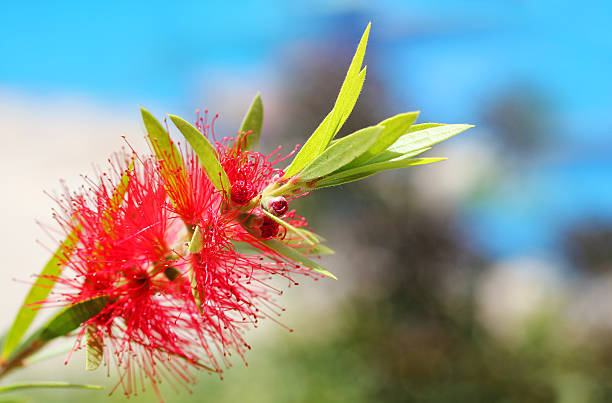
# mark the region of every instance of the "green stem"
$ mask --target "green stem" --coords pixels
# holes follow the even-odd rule
[[[94,389],[102,389],[104,388],[98,385],[82,384],[73,384],[66,382],[32,382],[30,383],[19,383],[0,387],[0,394],[10,392],[17,390],[35,388],[71,388]]]
[[[48,343],[45,341],[38,340],[34,340],[28,344],[21,349],[17,353],[5,360],[0,363],[0,379],[2,378],[15,369],[20,368],[25,366],[25,360],[45,346]]]

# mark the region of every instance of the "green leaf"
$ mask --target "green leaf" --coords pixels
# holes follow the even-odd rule
[[[420,148],[407,153],[400,153],[387,150],[384,151],[377,156],[362,166],[366,166],[371,164],[389,161],[392,160],[404,159],[412,157],[423,153],[431,149],[431,147],[426,147],[424,148]],[[352,167],[345,167],[340,171],[344,171],[348,168],[354,168]]]
[[[232,243],[235,250],[237,252],[241,254],[248,255],[256,255],[261,253],[261,250],[258,249],[252,245],[246,242],[237,241],[233,241]]]
[[[401,137],[387,149],[387,151],[399,154],[406,154],[426,147],[430,147],[460,133],[474,126],[473,125],[461,124],[450,124],[440,126],[432,127],[406,134]]]
[[[199,253],[203,248],[203,238],[201,230],[199,226],[196,226],[196,227],[193,233],[190,243],[189,242],[188,252],[192,254]]]
[[[62,272],[61,262],[68,259],[77,240],[80,231],[80,227],[76,227],[60,245],[52,257],[43,268],[35,283],[31,288],[24,301],[6,337],[3,348],[2,354],[2,358],[5,359],[12,353],[19,344],[38,312],[38,308],[31,305],[38,303],[46,299],[56,282],[52,278],[58,276]]]
[[[88,326],[87,331],[86,358],[86,370],[91,371],[96,370],[100,365],[102,361],[103,357],[103,350],[104,346],[103,341],[100,335],[96,331],[95,327]]]
[[[279,241],[275,239],[269,239],[260,241],[266,246],[275,252],[283,256],[299,263],[321,274],[332,278],[337,279],[333,274],[315,262],[309,259],[299,252],[293,248],[286,245]]]
[[[4,397],[0,398],[0,403],[28,403],[28,400],[22,396],[18,396],[16,397]]]
[[[177,116],[173,115],[168,115],[189,143],[198,156],[201,165],[204,169],[208,177],[215,187],[223,192],[227,195],[231,188],[229,180],[221,164],[216,150],[207,138],[197,129],[189,123]]]
[[[327,177],[315,184],[314,188],[320,188],[338,185],[362,179],[382,171],[407,167],[411,166],[428,164],[444,160],[447,158],[397,158],[399,159],[383,162],[370,164],[344,171]]]
[[[435,127],[445,126],[445,124],[437,123],[433,123],[429,122],[431,123],[423,123],[412,125],[407,132],[408,133],[414,132],[418,131]]]
[[[105,211],[103,216],[104,218],[103,225],[106,231],[109,232],[114,224],[113,218],[115,213],[118,211],[124,199],[128,189],[130,176],[133,171],[134,167],[134,160],[132,160],[129,165],[127,169],[123,174],[119,183],[115,189],[114,188],[113,194]]]
[[[308,181],[313,179],[322,177],[339,169],[346,165],[367,151],[377,140],[384,127],[382,126],[372,126],[358,131],[341,139],[326,150],[309,164],[299,175],[301,181]]]
[[[353,168],[364,164],[384,151],[396,141],[400,137],[409,131],[411,126],[416,120],[420,112],[417,111],[400,114],[382,121],[377,125],[385,127],[378,137],[377,141],[363,154],[349,164],[349,167]]]
[[[173,142],[172,142],[168,133],[162,124],[149,112],[140,106],[143,121],[153,149],[156,154],[157,159],[161,161],[166,160],[171,156],[171,158],[181,162],[181,166],[183,166],[182,158],[180,152]]]
[[[407,154],[416,155],[412,153],[415,151],[408,153],[401,153],[390,151],[386,149],[373,158],[367,161],[368,164],[387,161],[396,158],[400,157]],[[444,124],[432,123],[424,123],[410,126],[410,127],[401,137],[410,133],[411,133],[431,128],[436,127],[444,126]],[[431,148],[429,147],[424,147],[419,149],[423,152]],[[354,166],[351,166],[352,169]]]
[[[261,98],[259,91],[253,100],[249,109],[243,120],[237,140],[237,142],[242,142],[246,134],[246,138],[243,149],[248,150],[256,149],[258,147],[261,135],[263,120],[263,104]],[[247,136],[247,132],[251,132]]]
[[[285,178],[287,178],[296,174],[300,171],[325,150],[333,138],[338,132],[352,111],[362,89],[366,73],[366,68],[361,69],[366,48],[371,24],[368,25],[361,39],[348,70],[346,77],[341,87],[335,104],[332,110],[326,117],[307,141],[286,170]]]
[[[0,393],[6,393],[18,390],[38,388],[65,388],[88,389],[103,389],[103,387],[98,385],[82,384],[74,384],[66,382],[30,382],[26,383],[18,383],[4,386],[0,386]]]
[[[301,254],[305,255],[318,256],[334,254],[335,252],[330,248],[320,243],[314,245],[308,244],[294,240],[289,240],[285,238],[280,240],[285,245],[299,251]]]
[[[191,289],[193,297],[200,314],[203,314],[202,303],[195,273],[192,266],[190,276],[191,274]]]
[[[8,360],[15,359],[25,353],[31,354],[37,351],[48,342],[58,337],[66,335],[76,329],[83,323],[99,314],[107,304],[108,300],[108,296],[98,296],[69,306],[62,310],[54,316],[44,325],[35,332],[12,353]]]
[[[107,216],[119,209],[125,197],[128,188],[130,177],[134,169],[134,160],[132,159],[127,169],[123,174],[120,180],[120,182],[115,189],[111,198],[107,211]]]
[[[48,321],[46,325],[41,329],[37,339],[44,341],[48,341],[66,335],[79,327],[83,323],[99,314],[104,308],[108,301],[108,296],[99,296],[77,303],[66,308],[61,311]]]

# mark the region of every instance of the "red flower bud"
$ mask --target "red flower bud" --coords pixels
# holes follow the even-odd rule
[[[248,223],[248,230],[254,235],[260,238],[267,239],[275,237],[278,234],[280,225],[276,221],[270,217],[264,214],[260,211],[254,211],[252,216]]]
[[[267,210],[273,214],[278,217],[282,217],[288,210],[288,203],[286,199],[282,196],[278,196],[271,199],[266,202],[266,206]]]

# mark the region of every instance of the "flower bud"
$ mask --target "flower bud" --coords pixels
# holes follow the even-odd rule
[[[278,196],[265,201],[265,208],[271,213],[278,217],[282,217],[288,210],[288,203],[286,199],[282,196]]]
[[[251,233],[256,236],[263,239],[267,239],[275,237],[278,234],[280,226],[275,220],[259,211],[255,210],[251,215],[246,225],[246,229]]]

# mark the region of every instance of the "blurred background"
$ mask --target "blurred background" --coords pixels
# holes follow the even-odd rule
[[[173,113],[192,120],[198,107],[219,114],[216,135],[234,135],[255,92],[260,90],[265,104],[263,151],[303,142],[331,108],[357,42],[368,21],[374,22],[366,57],[368,72],[364,91],[342,134],[409,110],[422,110],[419,122],[470,123],[478,126],[428,151],[429,156],[449,156],[445,162],[387,173],[356,183],[318,192],[294,204],[337,253],[323,261],[341,280],[305,281],[289,290],[279,302],[287,309],[281,321],[296,331],[291,333],[271,322],[249,333],[248,368],[237,358],[223,380],[204,374],[191,394],[162,384],[167,402],[612,402],[612,79],[612,3],[605,1],[465,1],[278,1],[261,2],[31,2],[5,3],[0,14],[0,161],[2,269],[0,326],[8,327],[35,274],[48,258],[49,239],[34,219],[50,225],[52,201],[41,192],[60,190],[59,178],[74,186],[124,143],[123,135],[136,150],[146,151],[138,104],[158,115]],[[77,353],[64,367],[65,355],[11,375],[11,380],[65,380],[103,384],[106,391],[51,391],[23,394],[30,401],[123,401],[121,390],[107,397],[117,380],[105,378],[106,369],[84,374],[84,358]],[[150,390],[130,401],[153,401]]]

